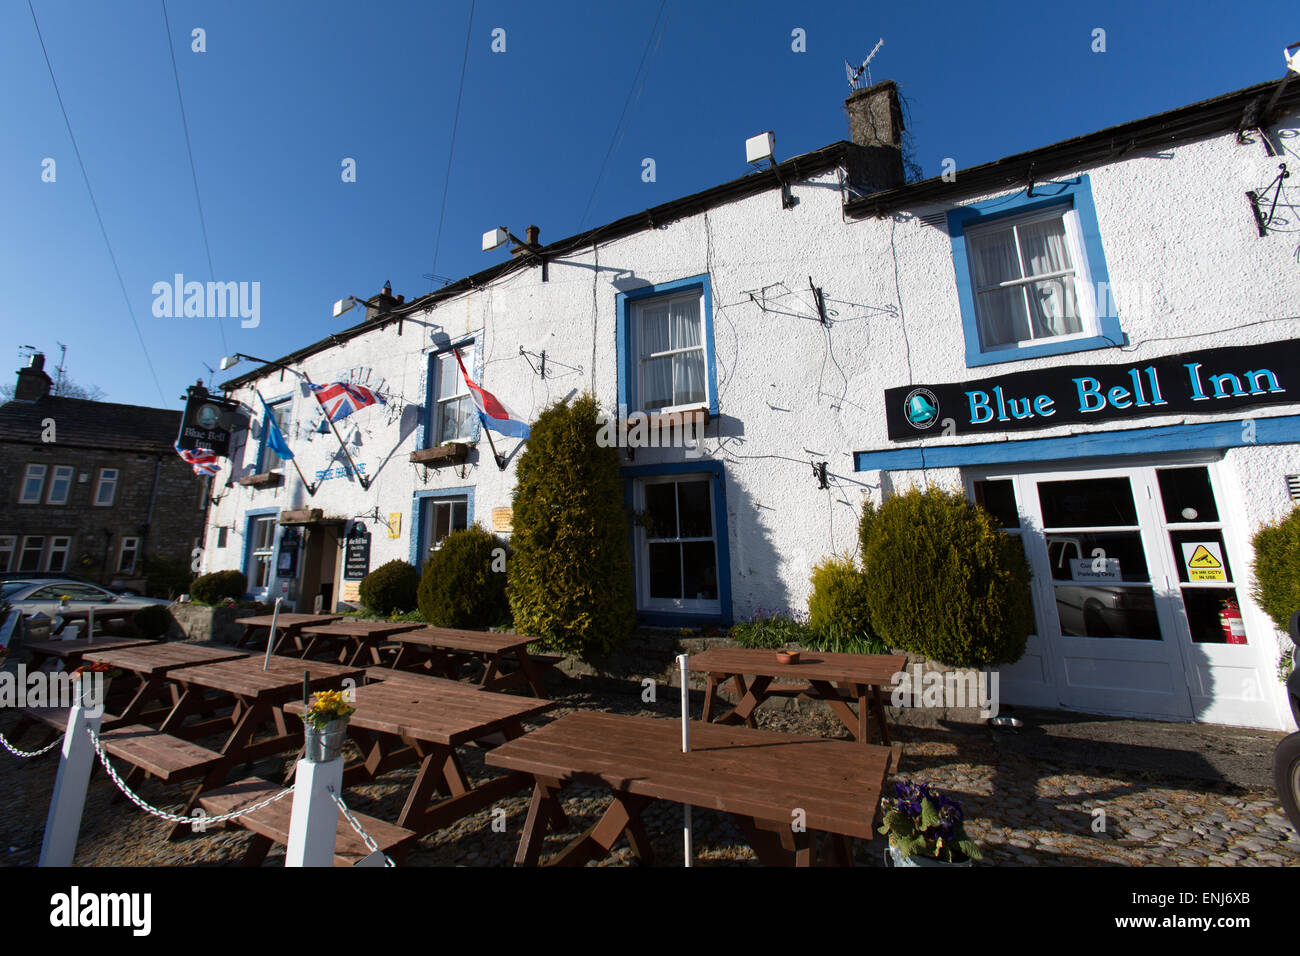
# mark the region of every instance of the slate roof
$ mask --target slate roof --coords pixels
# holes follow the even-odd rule
[[[173,444],[180,430],[182,411],[59,397],[46,396],[34,402],[10,401],[0,407],[0,442],[41,444],[43,419],[51,418],[55,420],[57,444],[62,447],[78,447],[153,453],[174,452]]]

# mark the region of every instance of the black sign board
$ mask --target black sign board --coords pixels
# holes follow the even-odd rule
[[[371,536],[367,531],[355,531],[347,537],[345,544],[344,580],[361,580],[369,573],[370,565],[370,552]]]
[[[297,529],[287,528],[282,531],[279,542],[277,568],[277,577],[288,578],[297,578],[300,551],[301,547],[301,537]]]
[[[182,450],[189,450],[199,447],[209,448],[219,457],[229,457],[231,434],[247,425],[240,405],[205,393],[191,391],[187,402],[177,443]]]
[[[1004,432],[1047,428],[1059,425],[1124,420],[1161,415],[1236,412],[1256,407],[1300,402],[1300,339],[1265,344],[1198,351],[1123,364],[1067,366],[1030,371],[959,383],[905,386],[885,390],[888,436],[894,441],[988,432]]]

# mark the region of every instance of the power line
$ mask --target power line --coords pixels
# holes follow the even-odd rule
[[[642,68],[646,63],[653,41],[656,53],[666,27],[667,17],[663,15],[669,0],[661,0],[660,7],[650,33],[640,62],[635,73],[608,148],[581,219],[578,228],[582,229],[592,208],[598,189],[603,179],[610,159],[625,131],[622,127],[635,91],[639,103],[638,76],[643,90],[648,71],[642,77]],[[654,40],[657,33],[659,41]],[[663,16],[663,25],[659,24]]]
[[[198,183],[197,174],[185,110],[165,0],[160,0],[162,9],[180,111],[196,198],[201,229],[209,270],[209,279],[216,281],[209,240]],[[216,316],[222,343],[223,355],[230,354],[221,316]]]
[[[85,182],[93,209],[133,325],[137,334],[142,352],[163,404],[167,402],[155,369],[146,347],[144,338],[130,301],[122,274],[112,247],[77,143],[69,119],[31,1],[26,0],[42,52],[66,126]]]
[[[462,100],[471,36],[473,18],[476,0],[471,0],[471,7],[467,31],[451,138],[449,146],[449,153],[445,175],[438,227],[436,235],[430,291],[434,290],[432,284],[435,275],[445,214],[446,205]]]

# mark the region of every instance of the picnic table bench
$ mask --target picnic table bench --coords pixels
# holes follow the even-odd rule
[[[59,639],[31,642],[27,642],[22,646],[31,656],[30,664],[32,669],[42,669],[46,662],[52,659],[61,660],[67,669],[74,669],[82,663],[82,659],[86,652],[154,645],[161,642],[151,639],[106,636],[92,639],[80,638],[71,640]]]
[[[508,634],[449,628],[426,627],[393,635],[393,639],[401,646],[392,664],[393,669],[417,668],[452,679],[457,679],[459,664],[467,658],[483,660],[484,670],[477,682],[486,690],[502,690],[526,683],[536,697],[543,699],[548,698],[542,677],[542,666],[528,654],[526,644],[535,639],[526,635]],[[503,672],[503,664],[516,663],[518,669],[510,673]]]
[[[300,631],[306,643],[301,655],[305,659],[325,651],[333,651],[338,663],[354,666],[362,663],[364,657],[368,655],[370,664],[381,665],[379,645],[396,634],[423,628],[422,623],[355,620],[339,620],[328,624],[304,626]]]
[[[824,701],[860,744],[867,744],[873,717],[881,743],[888,746],[891,742],[880,688],[892,685],[895,675],[904,670],[907,660],[905,655],[873,655],[802,651],[797,664],[780,664],[773,650],[736,648],[715,648],[689,658],[689,670],[708,673],[703,718],[706,722],[711,719],[719,685],[729,680],[733,681],[739,699],[735,707],[718,718],[718,723],[755,727],[754,712],[766,699],[778,696],[803,696]],[[794,685],[774,684],[776,678],[790,678],[801,682]]]
[[[548,862],[553,865],[577,865],[606,856],[624,832],[637,858],[652,862],[651,843],[639,816],[655,798],[730,813],[764,865],[813,865],[816,832],[829,834],[835,861],[851,865],[851,837],[871,840],[884,782],[901,749],[697,722],[690,723],[691,752],[682,754],[680,721],[580,710],[500,746],[486,755],[487,764],[533,775],[534,788],[515,865],[537,865],[548,820],[556,822],[562,788],[576,779],[597,782],[610,787],[614,800],[599,821]],[[800,810],[805,830],[791,828]]]
[[[277,648],[282,647],[296,649],[300,654],[304,649],[301,637],[301,631],[304,627],[329,623],[340,619],[341,615],[333,614],[313,614],[281,613],[277,616],[272,614],[258,615],[236,619],[243,628],[243,633],[234,645],[238,648],[251,647],[260,644],[264,636],[261,632],[265,631],[268,637],[273,620],[275,620]]]
[[[539,715],[555,705],[550,702],[486,693],[457,681],[412,675],[357,687],[352,705],[357,709],[349,718],[348,735],[361,749],[363,760],[345,769],[343,780],[345,786],[418,761],[419,768],[396,825],[422,834],[439,829],[529,785],[526,774],[507,774],[471,787],[456,749],[501,734],[508,740],[524,734],[522,721]],[[300,701],[286,705],[287,713],[302,714],[304,709]],[[435,791],[443,797],[434,801]]]

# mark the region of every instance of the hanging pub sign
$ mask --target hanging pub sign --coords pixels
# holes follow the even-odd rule
[[[359,526],[345,539],[344,580],[361,580],[369,573],[370,565],[370,551],[371,535]]]
[[[904,386],[885,390],[887,434],[893,442],[928,437],[1049,428],[1058,425],[1134,419],[1151,416],[1233,411],[1279,404],[1300,403],[1300,339],[1265,344],[1207,350],[1114,365],[1075,365],[1029,371],[960,383]]]
[[[240,404],[216,397],[206,392],[191,388],[182,420],[181,429],[176,444],[180,450],[191,450],[200,446],[211,450],[219,457],[229,457],[231,434],[246,425]]]

